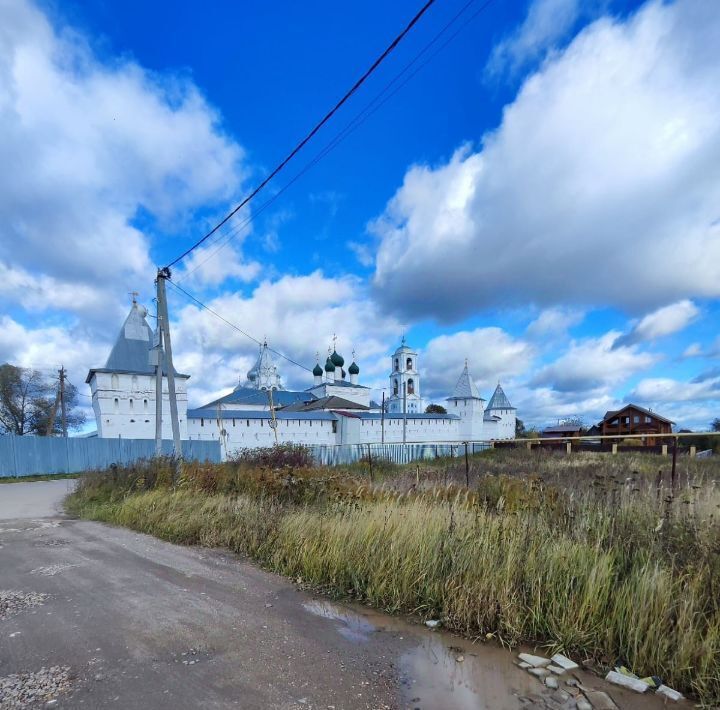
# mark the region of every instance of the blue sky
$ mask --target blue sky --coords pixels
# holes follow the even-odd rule
[[[174,271],[180,283],[239,326],[310,367],[335,335],[346,358],[355,349],[363,382],[378,390],[386,386],[389,356],[403,332],[419,351],[425,398],[438,401],[449,394],[466,358],[486,398],[499,379],[524,420],[541,426],[571,415],[593,422],[607,409],[629,400],[655,408],[684,426],[702,428],[720,412],[720,342],[716,328],[720,290],[720,62],[720,13],[714,0],[634,3],[571,0],[495,1],[468,22],[483,4],[476,0],[424,58],[462,28],[407,84],[260,213],[259,208],[298,173],[399,74],[464,6],[465,1],[439,0],[386,63],[257,201],[219,233],[221,241],[196,253]],[[350,85],[418,9],[421,3],[265,4],[22,1],[0,11],[0,158],[9,169],[0,180],[0,287],[4,304],[0,359],[51,369],[63,362],[78,385],[89,367],[102,365],[128,307],[130,290],[151,306],[154,269],[177,256],[261,180]],[[170,290],[178,365],[191,374],[190,399],[195,406],[229,389],[250,367],[257,346]],[[309,385],[307,372],[279,362],[288,387]]]

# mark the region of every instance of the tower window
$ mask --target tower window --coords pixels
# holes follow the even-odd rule
[[[399,360],[397,357],[395,360],[395,370],[396,372],[399,371]]]
[[[129,409],[131,413],[134,411],[134,403],[132,398],[130,398],[129,401]]]
[[[398,396],[398,383],[396,379],[393,384],[393,391],[394,395]]]
[[[407,383],[407,393],[410,394],[414,394],[415,390],[414,383],[414,379],[410,378]]]
[[[118,413],[119,411],[119,400],[118,398],[114,398],[114,409],[115,413]]]
[[[144,411],[147,412],[148,408],[148,400],[146,399],[144,399],[143,402]]]
[[[406,363],[406,369],[411,370],[413,369],[413,362],[411,357],[408,357]]]

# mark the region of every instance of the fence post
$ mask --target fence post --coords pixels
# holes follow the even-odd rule
[[[662,456],[667,456],[668,454],[668,445],[666,444],[662,444],[661,453]]]
[[[675,492],[676,486],[676,468],[677,446],[678,440],[677,437],[673,440],[671,478],[671,484],[673,493]]]
[[[618,453],[618,447],[617,443],[612,443],[612,454],[614,455]]]
[[[697,446],[691,445],[690,448],[689,454],[691,458],[697,457],[696,456],[696,452],[697,454],[696,447]]]
[[[372,457],[371,450],[369,442],[367,446],[368,448],[368,454],[369,468],[370,482],[374,482],[373,474],[372,461]]]
[[[469,488],[469,467],[468,446],[468,442],[464,442],[465,446],[465,464],[466,484],[466,488]]]
[[[572,442],[568,441],[567,443],[566,441],[566,454],[569,455],[571,454],[572,448]]]

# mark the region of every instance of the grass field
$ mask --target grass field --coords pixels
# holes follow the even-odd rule
[[[375,484],[369,482],[365,463],[337,470],[254,465],[250,460],[220,465],[187,465],[173,490],[169,461],[87,476],[68,502],[68,510],[81,516],[131,527],[178,543],[220,546],[252,557],[266,567],[341,596],[350,597],[392,612],[399,611],[443,619],[445,625],[466,635],[484,639],[488,633],[504,644],[537,643],[607,667],[620,658],[640,675],[661,675],[667,683],[696,697],[707,707],[720,705],[720,496],[718,463],[684,458],[678,462],[678,483],[674,491],[669,488],[669,459],[639,454],[618,455],[578,454],[567,457],[542,452],[496,451],[473,457],[469,489],[465,488],[464,461],[447,460],[403,467],[374,465]]]

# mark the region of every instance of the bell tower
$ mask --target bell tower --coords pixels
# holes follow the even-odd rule
[[[415,413],[420,413],[424,411],[420,388],[420,377],[418,369],[418,352],[407,346],[404,335],[401,344],[391,357],[390,394],[388,401],[388,413],[404,413],[403,403],[405,402],[405,410],[408,414]]]

